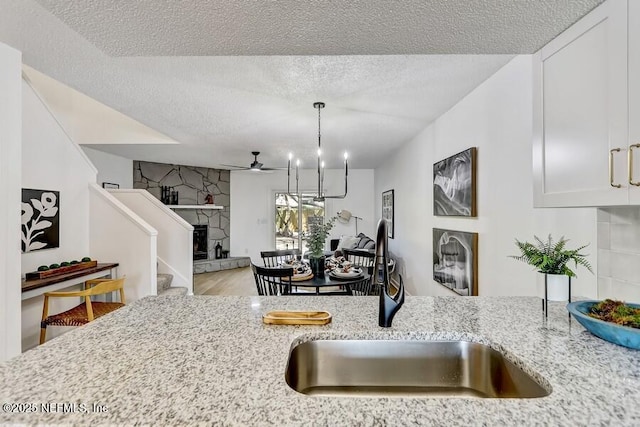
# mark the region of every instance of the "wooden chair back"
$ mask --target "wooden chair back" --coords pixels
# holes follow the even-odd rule
[[[288,249],[284,250],[266,251],[261,251],[261,256],[263,260],[264,266],[269,268],[273,267],[277,267],[281,265],[284,261],[292,260],[296,259],[297,256],[302,255],[300,249]]]
[[[251,265],[255,281],[257,287],[258,295],[265,296],[278,295],[286,295],[291,294],[291,285],[293,274],[293,268],[275,268],[261,267],[257,266],[252,263]]]
[[[86,296],[98,295],[110,293],[115,291],[119,291],[120,301],[121,303],[126,304],[124,292],[124,285],[125,277],[119,279],[109,280],[90,280],[85,282],[86,292]]]

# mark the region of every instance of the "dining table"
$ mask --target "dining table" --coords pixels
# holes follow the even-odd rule
[[[352,277],[339,278],[332,275],[328,272],[324,273],[324,277],[319,277],[313,276],[312,278],[305,280],[294,280],[290,283],[292,288],[291,293],[293,295],[307,295],[311,294],[316,295],[352,295],[351,285],[371,277],[366,270],[360,275]],[[298,288],[315,288],[315,292],[302,291]],[[324,288],[325,290],[321,292]]]

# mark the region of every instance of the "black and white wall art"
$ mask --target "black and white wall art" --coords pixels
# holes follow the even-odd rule
[[[59,247],[59,217],[60,213],[59,204],[60,200],[58,191],[29,189],[22,189],[21,240],[22,253],[45,249],[55,248]]]
[[[386,220],[388,225],[388,234],[387,232],[389,238],[394,238],[394,189],[382,192],[382,218]]]
[[[477,275],[477,261],[478,233],[473,233],[433,228],[433,276],[435,281],[460,295],[467,296],[478,296]]]
[[[433,164],[433,186],[434,216],[463,216],[476,217],[476,148],[473,147]]]

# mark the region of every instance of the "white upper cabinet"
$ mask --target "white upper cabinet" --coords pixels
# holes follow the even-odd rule
[[[627,0],[609,0],[595,9],[539,51],[534,60],[534,129],[533,151],[534,205],[538,207],[595,206],[622,205],[640,202],[640,190],[629,184],[630,148],[633,138],[640,144],[640,122],[630,127],[629,113],[640,119],[640,82],[636,81],[631,84],[629,77],[640,76],[640,59],[637,51],[640,46],[639,25],[640,1],[631,1],[632,10],[628,11]],[[640,180],[640,161],[638,161],[632,179]],[[640,160],[640,147],[631,153]],[[628,16],[636,16],[629,23]]]

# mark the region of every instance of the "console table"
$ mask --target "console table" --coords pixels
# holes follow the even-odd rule
[[[22,300],[24,300],[38,296],[48,292],[54,291],[70,287],[75,285],[85,283],[83,281],[100,278],[113,278],[117,277],[117,271],[118,263],[100,263],[95,267],[91,268],[59,275],[47,278],[31,280],[22,280],[21,284],[22,292]]]

